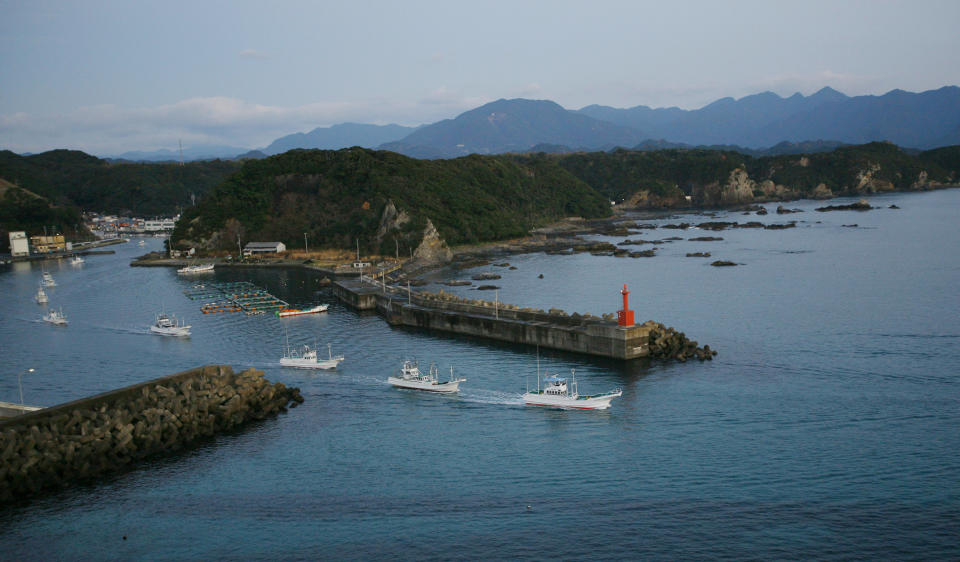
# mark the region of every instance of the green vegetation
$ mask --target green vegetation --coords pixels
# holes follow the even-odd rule
[[[926,181],[936,184],[947,184],[960,182],[960,147],[946,147],[912,155],[891,144],[877,142],[864,145],[843,147],[833,151],[802,155],[787,155],[754,157],[735,152],[697,149],[685,150],[635,151],[619,150],[608,153],[581,153],[549,156],[561,167],[591,186],[609,199],[620,201],[641,190],[647,190],[661,197],[675,197],[679,192],[693,197],[692,205],[715,205],[719,200],[716,194],[729,180],[730,173],[737,168],[745,170],[753,181],[758,183],[768,180],[783,186],[797,198],[811,195],[818,185],[823,184],[836,195],[858,195],[875,189],[878,184],[888,182],[888,189],[907,190],[928,188],[921,179],[921,172],[926,172]],[[868,173],[873,182],[862,186],[864,173]]]
[[[179,209],[191,205],[191,193],[199,198],[240,167],[240,163],[229,161],[188,162],[183,166],[173,163],[111,163],[78,151],[55,150],[30,156],[21,156],[9,151],[0,151],[0,178],[45,197],[56,205],[74,205],[86,210],[104,213],[140,216],[175,215]]]
[[[526,235],[531,228],[568,216],[601,217],[609,215],[609,205],[600,194],[558,166],[554,159],[535,156],[518,161],[510,157],[473,155],[451,160],[416,160],[395,153],[356,148],[335,151],[295,150],[266,159],[246,162],[241,170],[215,189],[197,208],[185,212],[172,239],[182,241],[222,249],[236,248],[236,234],[245,240],[282,241],[290,247],[300,247],[305,232],[317,247],[352,248],[358,238],[365,251],[392,254],[398,246],[404,254],[417,245],[428,218],[449,244],[477,243]],[[376,234],[389,201],[411,220],[399,228],[377,239]]]

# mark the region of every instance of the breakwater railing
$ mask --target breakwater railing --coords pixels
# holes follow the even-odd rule
[[[198,368],[0,421],[0,503],[26,497],[100,475],[125,469],[139,460],[177,450],[205,437],[271,416],[303,401],[298,389],[267,381],[262,371],[249,369],[236,375],[230,366],[213,365]]]

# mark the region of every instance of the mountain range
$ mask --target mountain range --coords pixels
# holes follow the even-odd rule
[[[465,112],[456,117],[419,127],[346,123],[281,137],[257,151],[226,147],[203,147],[184,152],[184,159],[201,159],[195,153],[209,154],[205,158],[256,158],[298,148],[336,149],[354,146],[384,149],[423,159],[451,158],[471,154],[596,151],[617,148],[648,150],[655,147],[723,147],[759,154],[780,147],[785,142],[808,150],[818,143],[826,150],[845,144],[862,144],[874,141],[888,141],[901,146],[919,150],[960,144],[960,86],[949,86],[918,93],[895,90],[879,96],[848,96],[827,86],[808,97],[798,93],[785,98],[769,91],[737,99],[723,98],[697,110],[640,106],[625,109],[594,105],[571,111],[550,100],[501,99]],[[127,153],[119,157],[128,160],[175,160],[179,155],[170,150],[156,153]]]

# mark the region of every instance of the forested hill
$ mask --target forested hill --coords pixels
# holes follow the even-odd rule
[[[698,149],[688,150],[633,151],[619,150],[611,152],[549,155],[557,164],[608,198],[635,208],[705,207],[804,198],[824,198],[880,192],[921,190],[960,183],[960,146],[945,147],[915,154],[908,153],[890,143],[871,143],[865,145],[842,147],[831,152],[755,157],[736,152]],[[515,156],[521,163],[526,156]]]
[[[354,148],[335,151],[296,150],[262,160],[245,162],[241,170],[215,189],[200,205],[184,213],[174,233],[174,244],[198,246],[210,250],[236,248],[236,239],[285,242],[288,246],[301,247],[305,233],[316,247],[353,248],[357,239],[365,253],[393,254],[397,248],[405,255],[420,242],[428,218],[449,244],[473,243],[526,235],[531,228],[567,216],[602,217],[611,214],[607,199],[560,167],[554,159],[532,155],[520,162],[508,157],[472,156],[449,160],[417,160],[391,152]],[[388,206],[391,201],[398,214],[395,218]]]
[[[181,208],[190,206],[192,194],[199,198],[240,167],[240,163],[220,160],[191,162],[182,166],[175,163],[111,163],[79,151],[65,150],[55,150],[35,155],[21,156],[9,151],[0,151],[0,178],[45,197],[56,205],[77,207],[90,211],[141,216],[174,215]]]

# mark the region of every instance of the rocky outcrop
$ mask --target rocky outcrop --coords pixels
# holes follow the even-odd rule
[[[392,200],[390,200],[385,207],[375,236],[378,245],[388,233],[399,228],[410,221],[410,217],[403,211],[398,212]]]
[[[431,221],[428,219],[427,224],[424,230],[422,241],[413,254],[413,260],[419,267],[448,263],[453,259],[453,253],[446,243],[441,237]]]
[[[815,199],[829,199],[834,197],[833,191],[823,183],[819,183],[814,189],[811,193],[810,198]]]
[[[720,194],[720,203],[724,205],[729,205],[752,202],[754,199],[754,190],[757,189],[757,184],[754,180],[750,179],[748,173],[743,168],[738,168],[730,172],[727,183],[723,187]]]
[[[207,366],[200,368],[39,411],[0,422],[0,502],[10,501],[127,468],[140,460],[180,449],[200,439],[241,426],[251,421],[264,419],[303,401],[298,389],[267,381],[262,371],[251,369],[235,375],[230,366]]]
[[[857,183],[853,187],[852,191],[856,193],[874,193],[879,192],[894,191],[895,187],[890,181],[877,178],[876,175],[881,170],[881,166],[876,163],[871,163],[867,168],[857,172],[855,179]]]
[[[866,211],[874,208],[864,198],[855,203],[846,205],[834,205],[817,208],[814,210],[821,212],[850,210],[861,211]]]

